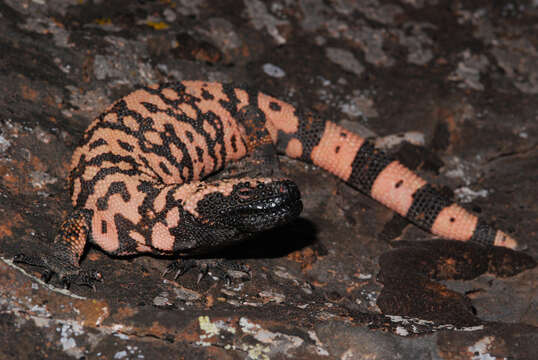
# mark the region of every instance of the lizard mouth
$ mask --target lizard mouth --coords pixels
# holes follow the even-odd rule
[[[291,221],[298,217],[303,208],[300,193],[296,184],[289,180],[280,180],[272,182],[257,190],[257,193],[253,200],[244,202],[235,207],[229,214],[234,226],[244,232],[255,232],[267,230]]]

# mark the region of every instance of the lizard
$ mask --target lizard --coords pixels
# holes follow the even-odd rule
[[[257,233],[286,223],[298,217],[302,209],[301,194],[296,184],[279,173],[275,164],[278,154],[316,165],[341,179],[354,188],[370,196],[418,226],[446,239],[474,242],[486,246],[500,246],[514,249],[519,245],[514,238],[467,211],[398,161],[374,146],[373,138],[364,138],[328,120],[249,87],[195,80],[152,85],[136,90],[115,102],[89,125],[72,157],[68,184],[74,209],[61,224],[51,246],[51,254],[36,256],[20,254],[15,257],[16,261],[43,267],[47,278],[55,274],[67,286],[72,282],[93,286],[94,282],[102,280],[100,272],[81,268],[79,262],[88,242],[113,255],[156,254],[178,256],[165,272],[176,271],[175,278],[193,266],[199,266],[196,257],[253,236]],[[250,153],[258,162],[258,171],[252,176],[206,181],[208,176],[243,158]]]

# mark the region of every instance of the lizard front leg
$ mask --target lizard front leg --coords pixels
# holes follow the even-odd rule
[[[91,216],[88,210],[83,209],[74,211],[63,221],[51,246],[51,254],[47,256],[45,255],[30,255],[20,254],[14,257],[14,261],[44,268],[43,277],[47,283],[53,275],[57,275],[61,283],[64,287],[68,287],[72,283],[93,287],[95,281],[102,281],[102,276],[99,272],[92,270],[82,270],[79,266],[80,257],[82,256],[89,236]]]

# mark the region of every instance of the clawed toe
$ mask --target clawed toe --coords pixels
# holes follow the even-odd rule
[[[93,270],[81,270],[77,272],[79,273],[74,273],[61,277],[61,281],[64,288],[68,288],[71,283],[81,286],[86,286],[91,287],[95,292],[96,288],[95,286],[96,282],[103,282],[103,277],[101,273],[97,271]]]
[[[161,275],[163,277],[170,273],[174,273],[173,279],[176,279],[184,274],[191,269],[196,267],[199,271],[197,282],[198,283],[209,273],[221,280],[224,280],[227,285],[231,284],[232,280],[237,279],[244,281],[250,280],[251,276],[250,269],[247,265],[228,260],[200,259],[178,259],[168,265]]]
[[[82,270],[77,266],[69,264],[65,264],[64,261],[49,256],[46,261],[43,257],[37,256],[30,256],[23,254],[18,254],[12,260],[17,263],[22,263],[42,268],[41,274],[41,278],[45,283],[49,283],[54,275],[57,277],[62,288],[67,289],[73,284],[90,287],[95,290],[95,283],[104,281],[102,275],[100,272],[93,270]]]
[[[166,268],[161,274],[161,277],[165,277],[166,275],[170,273],[174,273],[173,279],[175,280],[180,276],[184,274],[191,269],[198,266],[195,260],[191,259],[185,259],[183,260],[177,260],[169,264]]]
[[[22,253],[21,253],[14,256],[13,261],[16,263],[24,263],[29,265],[42,267],[46,267],[46,265],[41,256],[29,256]]]

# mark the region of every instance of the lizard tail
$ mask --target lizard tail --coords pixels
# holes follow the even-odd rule
[[[272,109],[283,109],[287,111],[270,112],[271,106],[266,106],[265,111],[272,126],[268,126],[278,150],[290,157],[302,160],[321,167],[345,181],[353,187],[367,194],[420,227],[444,238],[462,241],[470,241],[484,245],[492,245],[510,248],[517,248],[517,241],[505,233],[494,228],[484,220],[472,214],[442,194],[433,186],[396,160],[375,147],[373,142],[358,135],[332,122],[320,118],[310,113],[303,113],[297,110],[286,109],[289,104],[281,103],[276,99],[267,96],[266,100],[258,102],[272,104]],[[292,129],[290,123],[295,125]]]

